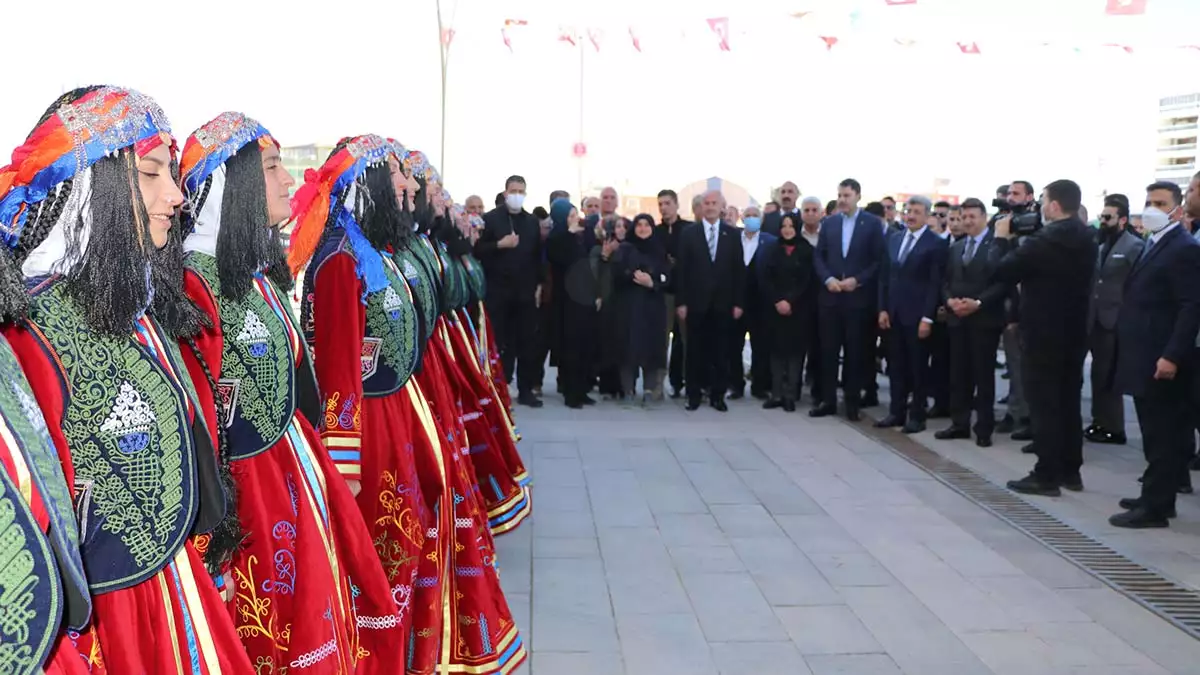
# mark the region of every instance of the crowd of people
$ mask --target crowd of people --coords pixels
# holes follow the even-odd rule
[[[974,197],[955,205],[915,195],[899,206],[890,196],[862,207],[862,186],[852,178],[838,184],[836,200],[824,203],[787,181],[761,211],[754,205],[738,211],[715,189],[692,199],[692,222],[681,218],[675,191],[658,193],[659,216],[621,217],[613,187],[575,207],[564,190],[551,194],[549,209],[524,210],[525,180],[513,175],[488,212],[478,196],[466,202],[477,218],[470,234],[488,281],[487,306],[494,320],[505,379],[516,382],[519,403],[540,408],[546,361],[558,367],[557,390],[571,409],[596,403],[590,394],[631,402],[641,374],[644,406],[664,399],[664,385],[692,411],[706,403],[719,412],[748,391],[766,408],[794,412],[807,386],[813,418],[837,415],[839,386],[845,419],[857,422],[863,409],[880,405],[877,373],[887,373],[891,402],[874,425],[920,434],[931,418],[949,418],[935,439],[970,439],[987,449],[997,433],[1009,434],[1039,459],[1029,476],[1007,483],[1016,492],[1053,496],[1082,488],[1083,442],[1126,444],[1123,395],[1133,396],[1148,462],[1139,497],[1122,500],[1110,523],[1124,528],[1165,527],[1175,515],[1175,494],[1192,492],[1188,467],[1200,414],[1200,243],[1200,177],[1198,173],[1186,193],[1174,182],[1148,186],[1144,212],[1134,218],[1126,195],[1107,195],[1097,228],[1090,226],[1078,184],[1055,180],[1038,195],[1027,180],[1001,186],[990,205]],[[1084,430],[1081,407],[1084,362],[1091,352],[1092,423]],[[1002,419],[995,413],[998,351],[1003,351],[1009,390]],[[742,358],[748,341],[751,356],[748,371]]]
[[[519,526],[531,512],[530,478],[521,461],[508,396],[483,299],[487,294],[482,269],[470,250],[466,212],[452,202],[423,154],[378,134],[345,137],[299,187],[281,163],[279,144],[263,125],[239,113],[222,113],[187,137],[180,152],[161,107],[144,94],[108,85],[67,91],[49,107],[0,173],[0,371],[0,496],[6,565],[0,604],[0,670],[7,673],[185,675],[510,673],[525,660],[526,649],[500,586],[494,538]]]

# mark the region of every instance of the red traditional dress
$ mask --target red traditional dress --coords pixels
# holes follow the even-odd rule
[[[95,669],[90,669],[60,627],[64,619],[69,626],[82,627],[90,618],[91,606],[78,547],[77,528],[71,496],[43,417],[16,358],[7,342],[0,336],[0,465],[0,514],[0,557],[4,562],[4,593],[0,595],[0,614],[7,618],[0,625],[0,672],[24,675],[47,673],[51,675],[76,675],[104,671],[97,657]]]
[[[130,337],[113,338],[90,330],[59,277],[51,277],[36,285],[29,322],[5,331],[29,379],[70,483],[74,486],[83,544],[82,556],[93,596],[93,631],[75,638],[75,648],[90,663],[106,667],[109,673],[210,675],[254,672],[227,615],[224,604],[195,549],[187,540],[189,533],[207,531],[223,516],[224,504],[211,441],[196,414],[195,392],[176,347],[149,317],[142,316]]]

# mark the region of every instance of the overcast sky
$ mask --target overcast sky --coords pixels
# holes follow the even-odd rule
[[[510,172],[526,174],[536,203],[560,186],[578,195],[581,164],[570,155],[577,139],[588,143],[583,184],[615,184],[620,191],[647,194],[718,174],[766,198],[769,186],[794,179],[805,193],[830,198],[840,177],[860,178],[867,198],[887,192],[929,190],[935,178],[952,178],[947,193],[987,195],[997,183],[1019,177],[1041,184],[1062,176],[1077,178],[1091,196],[1104,189],[1137,193],[1152,176],[1158,96],[1200,91],[1200,50],[1175,47],[1200,42],[1200,0],[1151,0],[1143,17],[1105,17],[1105,0],[919,0],[915,6],[890,7],[880,0],[443,0],[443,17],[455,30],[449,61],[446,158],[439,161],[440,77],[435,0],[341,0],[316,4],[254,0],[212,0],[202,3],[60,0],[51,5],[13,1],[5,9],[6,90],[0,110],[0,143],[6,156],[61,90],[88,83],[111,83],[140,89],[163,104],[180,138],[222,110],[237,109],[261,120],[286,145],[330,141],[344,135],[375,132],[425,151],[445,171],[448,187],[460,202],[470,193],[494,194]],[[559,27],[598,28],[598,54],[584,37],[583,136],[580,132],[580,52],[557,40]],[[731,52],[719,52],[705,19],[729,16]],[[500,29],[506,17],[530,22],[509,31],[514,54],[504,46]],[[962,56],[954,42],[978,42],[980,56]],[[631,47],[630,25],[641,38],[642,54]],[[821,35],[840,38],[833,50],[826,52]],[[900,47],[893,38],[916,39],[916,46]],[[1131,55],[1107,43],[1133,46]],[[811,10],[802,20],[788,14]]]

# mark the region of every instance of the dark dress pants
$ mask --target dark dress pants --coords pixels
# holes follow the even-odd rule
[[[686,376],[688,399],[692,402],[702,401],[701,387],[708,386],[710,401],[723,400],[728,386],[729,372],[728,345],[733,321],[731,312],[710,310],[700,313],[688,313],[685,324],[687,332]]]
[[[877,364],[879,360],[890,360],[891,350],[889,343],[890,331],[883,331],[879,329],[877,321],[868,321],[864,328],[865,349],[863,357],[864,363],[862,392],[864,396],[878,396]],[[873,307],[870,312],[870,316],[877,317],[879,312]]]
[[[731,334],[730,353],[730,391],[736,391],[740,388],[744,390],[745,376],[745,366],[743,357],[745,340],[748,333],[751,350],[751,362],[749,376],[751,393],[768,393],[772,388],[771,371],[771,355],[769,349],[770,342],[761,311],[747,309],[741,319],[733,321],[734,328]]]
[[[971,415],[974,410],[976,420],[974,430],[978,437],[991,437],[995,427],[995,357],[1002,331],[1001,327],[983,327],[964,323],[948,327],[950,355],[950,410],[953,427],[970,429]]]
[[[1143,439],[1144,454],[1148,464],[1143,476],[1141,499],[1143,506],[1161,516],[1174,507],[1178,486],[1191,483],[1185,481],[1192,452],[1194,420],[1189,410],[1189,378],[1182,369],[1175,380],[1156,380],[1149,384],[1144,395],[1133,398]]]
[[[866,369],[866,335],[871,317],[871,310],[867,308],[849,308],[837,306],[823,306],[819,310],[820,339],[822,348],[822,364],[823,404],[836,405],[836,392],[838,380],[839,355],[842,355],[842,387],[847,407],[857,409],[860,404],[860,393],[863,389]],[[871,371],[872,377],[874,373],[872,365]]]
[[[1034,440],[1033,444],[1038,458],[1034,471],[1039,478],[1046,482],[1057,483],[1078,473],[1082,464],[1082,431],[1081,392],[1083,377],[1083,364],[1086,353],[1085,338],[1081,335],[1078,340],[1072,341],[1069,336],[1064,336],[1066,342],[1050,341],[1039,336],[1022,335],[1022,355],[1025,393],[1028,404]]]
[[[806,347],[801,356],[801,366],[804,373],[798,385],[796,400],[800,400],[800,394],[805,380],[810,380],[810,397],[815,405],[827,400],[823,385],[823,362],[820,324],[816,308],[810,306],[810,310],[807,315],[805,330],[807,339]]]
[[[525,293],[497,285],[494,289],[491,285],[485,303],[492,321],[506,381],[511,384],[515,373],[519,392],[528,393],[539,384],[538,348],[537,329],[539,319],[533,291]]]
[[[1091,423],[1111,432],[1123,433],[1125,429],[1124,404],[1122,393],[1112,388],[1112,375],[1116,354],[1116,332],[1095,323],[1089,335],[1089,349],[1092,355],[1091,376],[1092,403],[1091,408]]]
[[[890,414],[898,419],[924,422],[926,413],[926,389],[928,377],[928,340],[921,340],[918,335],[918,325],[907,325],[893,324],[887,338],[890,351],[888,362],[888,368],[891,393]]]

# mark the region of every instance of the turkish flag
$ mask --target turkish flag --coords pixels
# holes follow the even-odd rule
[[[560,29],[560,34],[558,40],[569,44],[573,47],[576,46],[577,42],[576,36],[573,29]]]
[[[598,53],[600,50],[600,43],[603,38],[603,31],[599,29],[589,28],[587,32],[589,40]]]
[[[1147,0],[1107,0],[1106,14],[1119,16],[1124,15],[1139,15],[1144,14],[1146,10]]]
[[[442,31],[441,36],[441,41],[443,46],[448,47],[450,46],[455,36],[455,31],[451,28],[447,28]]]
[[[720,17],[718,18],[709,18],[707,21],[710,28],[719,38],[719,47],[721,51],[730,51],[729,36],[729,21],[728,17]]]
[[[917,2],[917,0],[886,0],[887,6],[911,5],[915,5]]]
[[[628,30],[634,49],[640,53],[641,53],[642,49],[639,38],[633,26],[630,26]]]
[[[839,40],[837,37],[827,36],[821,36],[821,40],[825,43],[828,52],[830,50],[837,44]]]
[[[978,55],[981,53],[977,43],[973,42],[968,43],[958,42],[958,46],[963,54]]]

